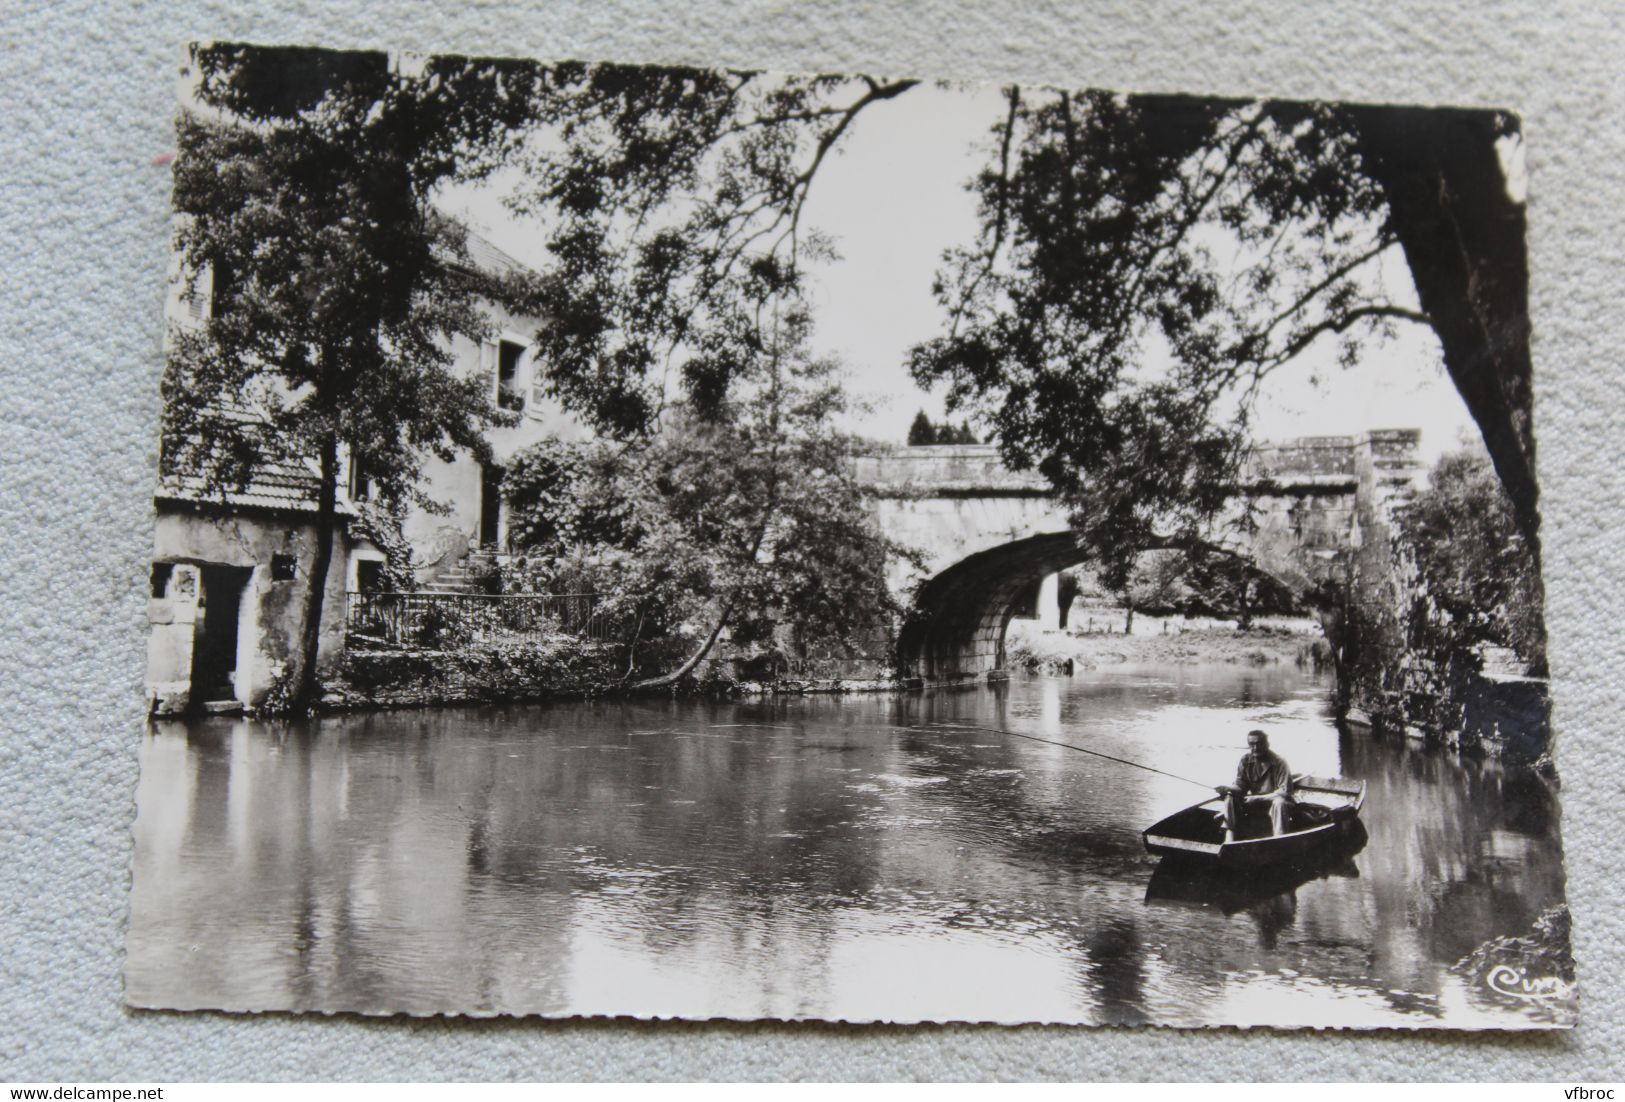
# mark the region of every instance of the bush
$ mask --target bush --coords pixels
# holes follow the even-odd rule
[[[1544,677],[1546,665],[1542,588],[1534,554],[1517,527],[1512,504],[1485,455],[1469,451],[1444,456],[1432,473],[1429,484],[1400,514],[1396,548],[1415,568],[1420,598],[1408,612],[1407,644],[1413,648],[1464,651],[1486,644],[1513,648],[1529,672]]]
[[[415,703],[464,700],[521,700],[553,695],[603,692],[618,685],[624,671],[621,647],[564,636],[524,639],[502,639],[469,643],[449,651],[406,650],[346,652],[338,669],[343,686],[366,696],[416,693]]]
[[[415,640],[420,645],[445,649],[458,647],[470,642],[480,624],[480,617],[463,602],[433,601],[423,612],[416,627]]]

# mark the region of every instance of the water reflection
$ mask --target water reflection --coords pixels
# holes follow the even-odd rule
[[[1163,860],[1154,871],[1145,891],[1147,904],[1184,904],[1216,909],[1227,916],[1256,909],[1283,910],[1295,914],[1295,891],[1312,881],[1331,877],[1356,878],[1361,874],[1354,858],[1369,841],[1364,823],[1356,820],[1345,838],[1311,856],[1308,861],[1261,868],[1243,875],[1210,866]]]
[[[1563,892],[1554,801],[1539,778],[1339,732],[1327,718],[1324,683],[1292,669],[1148,667],[954,693],[740,702],[603,702],[392,713],[280,725],[217,718],[158,726],[144,739],[127,986],[136,1005],[196,1007],[1110,1022],[1119,1023],[1526,1024],[1532,1019],[1466,991],[1447,967],[1489,937],[1520,932]],[[1301,883],[1259,885],[1238,898],[1171,881],[1143,851],[1139,831],[1202,794],[1189,784],[986,730],[1005,728],[1060,738],[1190,777],[1228,778],[1252,726],[1263,726],[1294,769],[1366,779],[1369,843]]]

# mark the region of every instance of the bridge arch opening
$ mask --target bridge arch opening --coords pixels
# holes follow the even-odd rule
[[[1078,564],[1084,558],[1074,533],[1068,529],[1019,539],[969,555],[929,579],[918,589],[911,612],[898,635],[898,662],[905,675],[946,682],[977,677],[1006,668],[1005,638],[1020,596],[1040,579]],[[1286,587],[1307,593],[1307,577],[1288,579],[1249,558],[1248,567]]]
[[[972,554],[927,580],[917,592],[913,610],[898,636],[899,662],[906,674],[936,680],[949,680],[979,676],[1004,667],[1004,638],[1017,596],[1033,581],[1077,563],[1081,557],[1074,533],[1065,531],[1037,535]]]

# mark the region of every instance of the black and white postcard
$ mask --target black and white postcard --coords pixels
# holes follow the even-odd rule
[[[190,47],[181,70],[146,680],[126,990],[133,1007],[257,1011],[1206,1026],[1548,1029],[1572,1026],[1577,1009],[1550,729],[1525,243],[1524,136],[1513,112],[1227,99],[859,75],[831,76],[210,44]]]

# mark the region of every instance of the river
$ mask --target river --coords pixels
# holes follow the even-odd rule
[[[1532,773],[1343,731],[1331,720],[1326,679],[1287,666],[1141,666],[927,694],[712,701],[637,700],[389,712],[284,724],[220,717],[154,724],[143,738],[126,985],[130,1003],[150,1007],[940,1021],[1520,1027],[1548,1021],[1540,1005],[1474,987],[1448,968],[1489,938],[1521,933],[1564,893],[1556,798]],[[1139,833],[1160,817],[1204,797],[1196,785],[995,731],[1005,729],[1066,741],[1192,778],[1228,781],[1252,727],[1263,727],[1294,770],[1366,779],[1368,844],[1311,880],[1252,892],[1215,889],[1157,872]]]

